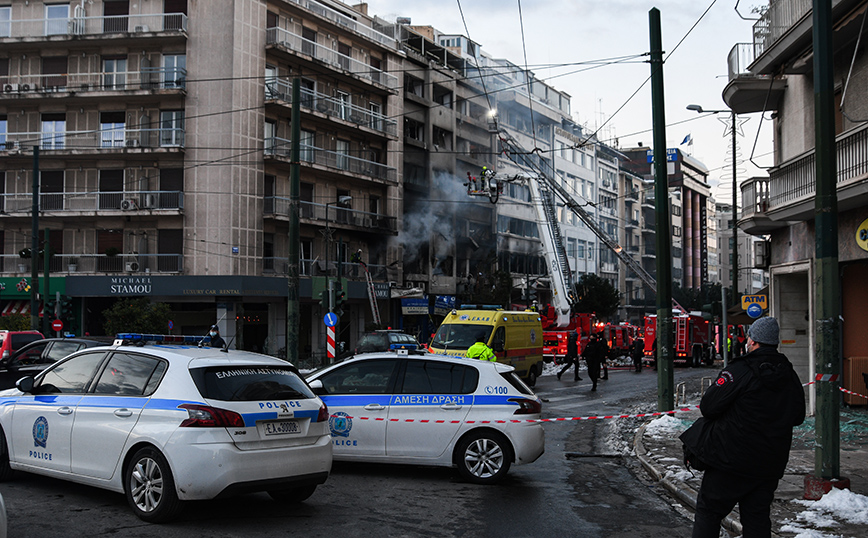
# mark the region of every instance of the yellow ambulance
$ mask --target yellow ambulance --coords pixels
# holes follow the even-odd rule
[[[468,349],[477,341],[483,341],[492,349],[498,362],[510,365],[516,369],[516,373],[532,386],[542,372],[543,364],[542,352],[543,338],[540,314],[536,312],[475,309],[470,310],[458,309],[448,314],[429,345],[429,352],[436,354],[464,357]]]

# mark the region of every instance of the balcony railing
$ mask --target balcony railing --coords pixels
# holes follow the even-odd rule
[[[752,73],[748,70],[748,66],[752,64],[758,55],[757,53],[758,45],[755,43],[737,43],[730,51],[728,55],[728,80],[731,81],[740,78],[749,77],[755,79],[766,79],[771,78],[767,75],[759,75]]]
[[[137,274],[166,273],[179,273],[183,271],[183,254],[136,254],[109,256],[102,254],[85,254],[65,253],[53,255],[49,261],[49,269],[51,273],[114,273]],[[0,273],[30,274],[32,259],[24,259],[16,254],[2,254],[0,258]],[[38,260],[40,271],[43,267],[43,262]]]
[[[385,116],[326,95],[306,89],[301,89],[301,106],[334,117],[360,125],[393,136],[397,136],[397,122]],[[291,83],[276,79],[266,80],[265,89],[267,99],[280,99],[291,104]]]
[[[86,192],[40,193],[39,202],[41,212],[47,211],[58,212],[80,212],[118,210],[131,212],[151,210],[183,210],[184,193],[180,191],[141,191],[127,192],[105,191]],[[28,193],[0,194],[0,209],[11,215],[18,213],[25,213],[29,214],[32,209],[32,195]]]
[[[361,79],[392,89],[398,89],[398,79],[394,76],[336,51],[281,28],[268,28],[267,33],[267,44],[283,46],[293,51],[308,55],[331,66],[348,72]]]
[[[84,17],[13,20],[0,22],[0,38],[31,38],[45,36],[72,36],[99,35],[117,33],[147,33],[173,31],[186,31],[188,17],[182,13]]]
[[[339,152],[328,150],[305,144],[300,144],[300,157],[302,162],[309,162],[333,169],[363,175],[388,181],[396,181],[396,169],[376,162],[363,159]],[[291,141],[277,137],[265,138],[265,154],[290,157]]]
[[[394,39],[371,28],[363,25],[352,19],[313,0],[288,0],[322,17],[334,22],[340,26],[351,30],[389,48],[396,49],[397,45]]]
[[[813,149],[798,157],[790,160],[770,170],[769,197],[769,210],[813,196],[816,189],[815,166],[815,150]],[[840,135],[836,138],[837,185],[859,177],[865,177],[868,172],[868,123]]]
[[[769,208],[769,178],[759,177],[755,177],[741,183],[741,188],[743,204],[740,218],[744,219],[749,218],[757,214],[765,213]]]
[[[74,73],[10,76],[1,76],[0,99],[10,94],[16,95],[35,93],[42,98],[42,94],[58,92],[91,92],[151,90],[160,89],[184,89],[187,73],[185,69],[177,68],[147,68],[140,71],[130,71],[91,73]]]
[[[754,25],[753,30],[756,58],[760,56],[776,42],[798,21],[812,9],[812,0],[769,0],[768,9]]]
[[[330,204],[321,204],[304,201],[299,201],[299,218],[336,224],[351,225],[370,229],[380,232],[384,231],[397,232],[397,219],[389,216],[346,208]],[[283,216],[289,216],[291,199],[284,197],[275,197],[265,197],[264,213]]]
[[[330,261],[326,272],[326,261],[321,259],[301,259],[299,265],[299,276],[324,276],[328,274],[338,277],[338,265],[336,261]],[[288,274],[288,258],[276,257],[264,257],[263,262],[263,271],[283,275]],[[346,262],[340,263],[342,277],[353,279],[363,279],[365,274],[361,264]],[[374,280],[387,280],[386,266],[369,264],[367,268]]]
[[[120,128],[115,128],[106,130],[47,132],[27,132],[9,133],[0,142],[0,152],[21,149],[27,149],[37,145],[44,150],[87,150],[149,148],[166,147],[184,147],[185,130],[180,128],[133,129]]]

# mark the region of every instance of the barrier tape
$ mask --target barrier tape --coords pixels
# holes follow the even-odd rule
[[[408,419],[404,419],[376,417],[364,417],[342,416],[342,418],[346,418],[358,420],[369,420],[387,422],[420,423],[447,424],[495,424],[518,423],[539,423],[610,419],[655,417],[665,415],[671,415],[676,413],[689,411],[693,409],[698,409],[700,406],[689,406],[670,411],[649,413],[617,415],[572,417],[562,417],[545,419],[505,420],[469,420],[465,421],[453,420]]]
[[[851,395],[863,398],[868,399],[868,396],[851,391],[843,388],[839,388],[840,391]]]
[[[839,376],[838,374],[821,374],[817,373],[815,377],[815,381],[819,381],[834,382],[838,380]]]

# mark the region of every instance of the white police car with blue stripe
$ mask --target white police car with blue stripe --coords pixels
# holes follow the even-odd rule
[[[204,499],[250,491],[267,491],[275,500],[292,502],[305,500],[329,475],[332,462],[332,446],[328,424],[328,410],[289,362],[245,351],[231,351],[193,345],[201,338],[191,337],[121,334],[113,346],[90,348],[72,355],[36,376],[19,379],[16,389],[0,391],[0,480],[8,479],[14,469],[42,474],[125,493],[134,512],[144,521],[161,522],[175,516],[185,500]],[[146,344],[159,337],[162,344]]]
[[[544,430],[540,423],[541,401],[517,376],[512,366],[492,362],[423,353],[401,351],[363,354],[307,375],[310,385],[331,410],[330,427],[336,460],[454,466],[467,481],[483,484],[496,483],[503,479],[512,464],[524,464],[534,462],[544,452]]]

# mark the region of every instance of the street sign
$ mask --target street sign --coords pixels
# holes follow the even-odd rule
[[[168,322],[168,329],[171,331],[173,328],[173,322],[174,321],[170,320]]]
[[[749,317],[754,318],[758,318],[762,316],[763,308],[757,303],[752,303],[747,309],[747,313]]]
[[[56,332],[60,332],[63,328],[63,322],[59,319],[55,319],[52,323],[52,329]]]
[[[744,295],[742,298],[742,309],[747,310],[751,304],[758,304],[762,310],[766,310],[768,308],[767,297],[766,295]]]
[[[337,323],[338,318],[336,314],[331,312],[326,314],[325,315],[323,319],[324,323],[327,327],[334,327]]]

